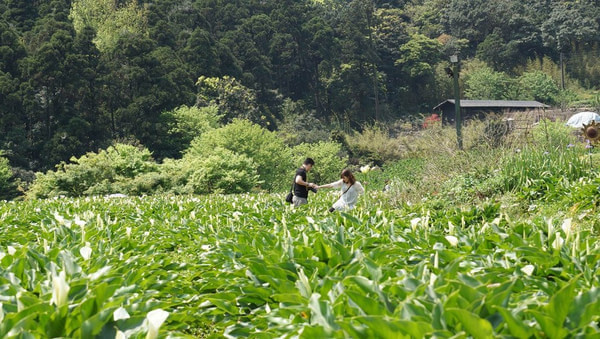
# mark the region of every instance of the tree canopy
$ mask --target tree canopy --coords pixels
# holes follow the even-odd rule
[[[56,0],[40,2],[0,0],[0,148],[13,166],[29,170],[47,170],[73,156],[79,156],[117,142],[139,143],[148,148],[156,159],[178,156],[193,136],[180,132],[173,142],[173,125],[164,119],[181,107],[216,107],[222,124],[242,117],[274,131],[285,118],[284,111],[293,101],[300,111],[324,123],[347,123],[352,127],[429,112],[433,106],[452,95],[444,71],[450,55],[458,53],[462,61],[477,58],[485,63],[485,67],[465,78],[468,96],[487,98],[545,98],[552,104],[558,79],[534,73],[536,61],[555,64],[565,60],[567,78],[591,90],[600,87],[600,10],[595,1],[523,0],[519,1],[423,0],[388,1],[368,0],[170,0],[124,1]],[[506,78],[523,89],[505,90]]]

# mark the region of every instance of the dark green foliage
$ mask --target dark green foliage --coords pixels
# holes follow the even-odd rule
[[[169,0],[101,2],[87,1],[27,1],[1,0],[0,8],[0,145],[13,166],[26,170],[47,170],[60,162],[108,146],[116,140],[134,140],[149,148],[158,160],[177,156],[187,145],[187,138],[171,140],[170,129],[162,114],[184,105],[217,105],[225,123],[235,118],[245,118],[274,131],[281,120],[288,130],[291,126],[285,102],[302,103],[302,110],[321,123],[339,123],[360,130],[366,124],[430,111],[434,105],[451,96],[443,70],[451,53],[458,53],[463,61],[477,56],[494,71],[518,80],[528,62],[546,57],[558,64],[562,52],[568,77],[590,90],[600,84],[598,53],[600,7],[593,1],[469,1],[465,0],[387,1],[361,0],[344,1],[240,0]],[[558,104],[571,99],[565,93],[557,94],[547,80],[538,76],[522,85],[524,89],[467,88],[466,94],[473,97],[514,99],[531,98]],[[206,86],[196,86],[199,77],[207,79],[235,79],[231,91],[216,85],[220,92],[207,95]],[[310,128],[311,139],[323,139],[322,131]],[[287,141],[293,145],[300,141],[288,134]]]

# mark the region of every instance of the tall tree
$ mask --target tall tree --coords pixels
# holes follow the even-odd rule
[[[21,96],[19,92],[20,74],[18,64],[26,55],[24,47],[20,42],[18,36],[15,32],[4,19],[0,19],[0,62],[0,150],[4,150],[8,159],[15,165],[21,167],[26,167],[28,162],[26,154],[25,121],[22,114],[22,105]]]

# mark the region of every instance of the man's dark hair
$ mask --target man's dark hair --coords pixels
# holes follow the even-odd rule
[[[305,165],[310,165],[314,166],[315,163],[313,159],[311,158],[306,158],[303,163]]]

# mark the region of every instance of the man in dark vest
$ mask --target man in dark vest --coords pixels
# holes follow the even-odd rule
[[[315,190],[316,184],[307,182],[307,173],[311,170],[314,165],[314,160],[310,158],[306,158],[306,159],[303,163],[302,167],[298,168],[295,175],[294,185],[294,189],[293,204],[295,208],[301,205],[307,204],[308,190]]]

